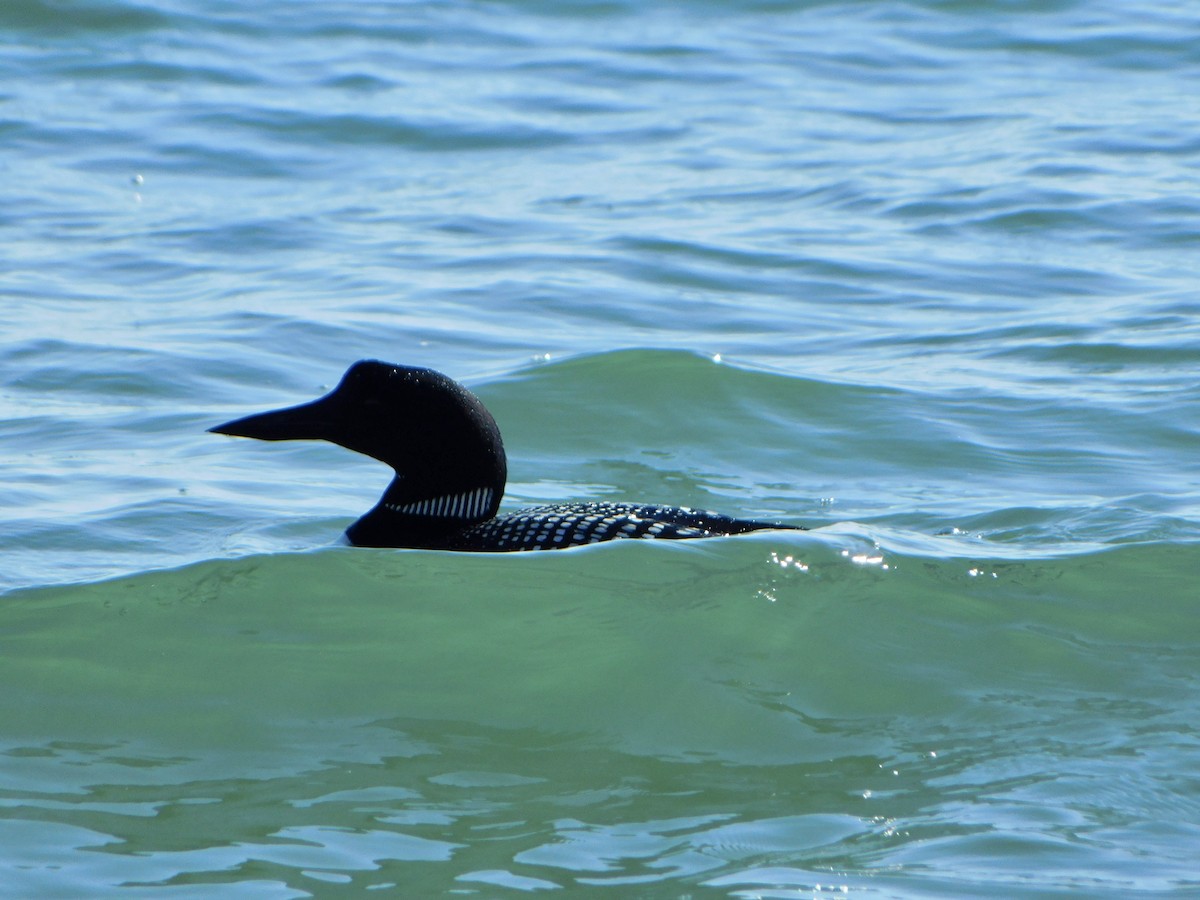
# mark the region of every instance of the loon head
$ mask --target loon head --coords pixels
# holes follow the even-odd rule
[[[443,536],[495,516],[506,483],[506,460],[498,425],[479,399],[455,381],[433,370],[366,360],[353,364],[333,391],[313,402],[245,417],[211,428],[211,432],[270,441],[305,439],[323,439],[381,461],[392,467],[397,474],[378,505],[346,530],[351,542],[364,546],[434,546]]]

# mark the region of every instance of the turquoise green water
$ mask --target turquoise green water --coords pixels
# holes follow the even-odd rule
[[[1200,633],[1195,582],[1200,568],[1200,331],[1196,290],[1200,172],[1200,19],[1179,3],[670,3],[113,3],[8,2],[0,9],[0,551],[0,896],[266,897],[603,895],[652,898],[1200,896]],[[813,530],[691,542],[630,542],[543,554],[483,555],[357,550],[337,543],[342,529],[378,499],[387,471],[328,444],[259,445],[204,433],[213,423],[314,397],[362,357],[435,367],[467,382],[497,416],[511,467],[506,506],[586,498],[678,503],[802,524]]]
[[[1165,890],[1192,880],[1195,847],[1194,604],[1181,596],[1168,551],[1133,546],[1080,558],[982,562],[874,552],[856,528],[781,543],[769,537],[653,547],[629,544],[530,558],[338,550],[259,556],[12,598],[6,614],[3,679],[22,686],[0,705],[11,733],[44,736],[8,745],[5,833],[20,837],[10,889],[243,884],[265,895],[326,891],[325,881],[425,896],[472,885],[488,896],[551,884],[645,896],[760,894],[775,889],[966,895],[1106,889]]]

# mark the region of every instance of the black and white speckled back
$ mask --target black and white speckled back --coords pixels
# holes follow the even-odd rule
[[[598,502],[540,506],[504,514],[466,529],[454,539],[453,549],[483,551],[509,551],[555,549],[610,540],[632,538],[682,539],[735,534],[757,530],[785,527],[777,524],[735,519],[712,511],[639,504]]]

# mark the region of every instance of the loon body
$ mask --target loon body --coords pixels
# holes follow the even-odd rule
[[[353,364],[334,391],[311,403],[242,418],[210,429],[214,433],[268,440],[323,439],[391,465],[397,474],[376,506],[349,527],[345,535],[353,545],[476,551],[505,551],[551,549],[622,538],[682,539],[734,534],[767,529],[796,529],[782,524],[737,519],[710,511],[629,503],[580,503],[534,507],[497,516],[507,477],[506,460],[499,428],[480,400],[455,381],[436,371],[369,360]]]

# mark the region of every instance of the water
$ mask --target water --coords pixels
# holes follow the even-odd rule
[[[1200,22],[1187,4],[923,2],[745,3],[80,3],[10,0],[0,10],[0,549],[0,895],[201,897],[606,895],[651,898],[1200,896],[1200,650],[1195,579],[1200,567],[1198,244]],[[387,471],[332,446],[241,442],[203,432],[230,417],[313,398],[363,356],[435,367],[467,382],[497,416],[510,454],[508,506],[571,499],[670,501],[809,525],[812,531],[499,556],[358,550],[337,544],[339,532],[379,497]]]

